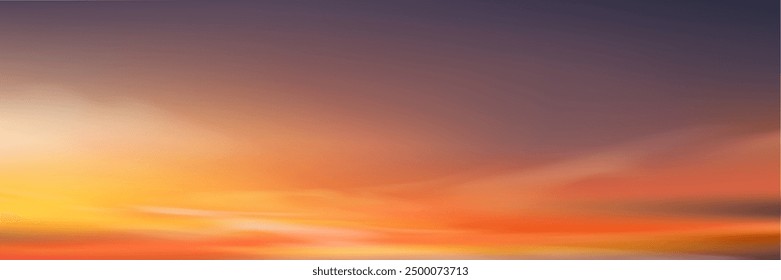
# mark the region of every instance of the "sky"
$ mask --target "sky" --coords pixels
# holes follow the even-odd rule
[[[512,1],[333,1],[1,2],[0,11],[0,259],[778,259],[781,206],[779,184],[779,3],[772,1]]]

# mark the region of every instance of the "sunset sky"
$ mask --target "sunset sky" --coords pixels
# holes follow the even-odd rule
[[[779,2],[769,1],[384,1],[338,1],[0,2],[0,259],[758,259],[779,259],[779,146]]]

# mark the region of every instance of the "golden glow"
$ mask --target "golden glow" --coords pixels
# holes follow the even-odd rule
[[[384,147],[370,138],[340,136],[341,142],[334,144],[327,133],[320,144],[316,132],[301,137],[267,129],[265,133],[286,139],[269,142],[262,134],[256,139],[217,133],[195,122],[166,115],[147,105],[128,103],[98,104],[59,92],[55,95],[25,95],[26,99],[3,101],[2,132],[3,155],[0,164],[0,211],[3,215],[2,231],[22,239],[2,245],[1,258],[401,258],[498,257],[561,258],[641,256],[664,257],[673,252],[698,258],[710,253],[717,259],[719,252],[708,252],[709,244],[731,236],[757,236],[729,244],[747,249],[769,245],[778,231],[777,218],[717,218],[634,211],[625,205],[658,201],[773,198],[776,170],[772,168],[779,141],[777,132],[751,135],[720,143],[710,149],[687,155],[685,159],[658,159],[659,163],[647,163],[662,144],[706,136],[708,131],[670,135],[576,157],[522,168],[491,170],[461,178],[452,176],[409,183],[352,188],[349,175],[329,180],[329,186],[315,186],[317,180],[293,179],[278,174],[296,174],[310,169],[277,162],[265,166],[262,159],[247,165],[245,154],[265,154],[274,158],[292,157],[291,162],[316,162],[333,147]],[[351,163],[337,160],[337,165],[320,167],[327,170],[348,169]],[[733,182],[751,182],[744,187],[735,189]],[[345,186],[332,183],[347,179]],[[698,242],[685,243],[681,236]],[[663,244],[650,247],[641,244]]]

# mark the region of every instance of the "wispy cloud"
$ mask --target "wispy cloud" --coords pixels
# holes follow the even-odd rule
[[[22,88],[0,88],[0,150],[0,161],[14,159],[27,159],[60,155],[84,155],[103,152],[132,151],[136,153],[147,152],[151,150],[161,153],[181,153],[191,155],[204,155],[224,153],[237,142],[231,138],[212,130],[177,117],[161,108],[140,100],[118,97],[100,101],[94,100],[87,96],[66,88],[53,86],[37,86]]]

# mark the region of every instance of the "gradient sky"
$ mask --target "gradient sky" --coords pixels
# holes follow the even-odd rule
[[[717,258],[779,258],[779,7],[778,1],[654,1],[365,1],[148,2],[0,2],[0,259],[337,258]]]

